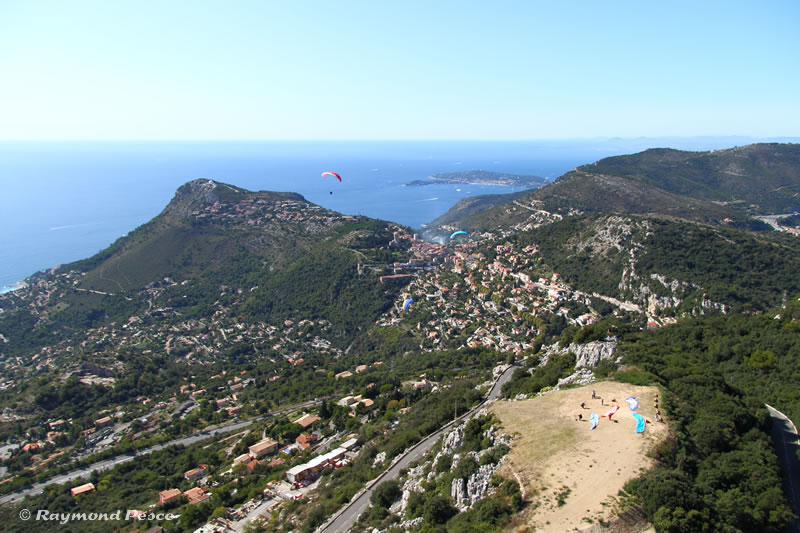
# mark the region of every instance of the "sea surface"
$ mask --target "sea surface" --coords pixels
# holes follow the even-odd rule
[[[441,142],[279,142],[275,141],[229,142],[40,142],[14,141],[0,142],[0,292],[40,270],[89,257],[160,213],[180,185],[197,178],[207,178],[249,189],[298,192],[308,200],[341,213],[370,216],[418,228],[447,211],[457,200],[474,195],[516,192],[521,188],[486,185],[448,184],[405,187],[406,183],[437,173],[478,169],[555,178],[575,167],[611,155],[635,152],[650,146],[678,146],[682,142],[654,139],[585,141]],[[698,149],[719,148],[745,143],[708,139],[682,143]],[[342,182],[319,176],[324,170],[341,173]]]

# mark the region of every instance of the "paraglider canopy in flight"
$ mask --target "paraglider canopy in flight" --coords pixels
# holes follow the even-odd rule
[[[452,239],[457,236],[460,235],[464,235],[468,237],[469,235],[467,232],[463,231],[457,231],[453,233],[452,233],[450,237],[450,239]]]
[[[322,172],[321,177],[323,177],[323,178],[327,175],[333,176],[336,177],[341,183],[342,179],[341,177],[338,173],[329,171],[324,171],[326,172]]]
[[[413,302],[414,304],[414,300],[410,298],[409,298],[405,300],[403,306],[403,311],[407,311],[409,307]]]

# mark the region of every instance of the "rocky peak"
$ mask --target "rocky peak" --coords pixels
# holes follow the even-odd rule
[[[208,179],[195,179],[185,184],[178,188],[174,197],[165,209],[163,213],[173,215],[186,216],[203,206],[213,204],[221,199],[221,192],[246,193],[245,190],[221,183]]]
[[[272,192],[266,191],[254,192],[238,187],[208,179],[195,179],[178,188],[175,195],[162,214],[180,217],[188,217],[194,212],[202,210],[206,207],[217,203],[230,204],[238,203],[247,199],[256,199],[270,203],[282,201],[295,201],[306,202],[305,198],[297,193]]]

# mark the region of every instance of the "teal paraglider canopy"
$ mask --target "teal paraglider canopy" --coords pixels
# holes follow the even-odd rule
[[[645,431],[646,424],[645,420],[641,415],[637,413],[633,413],[633,417],[635,418],[637,422],[636,429],[636,433],[641,433]]]
[[[409,307],[412,303],[415,303],[413,299],[409,298],[405,300],[403,306],[403,311],[407,311]]]
[[[469,237],[469,234],[467,232],[459,230],[459,231],[454,232],[450,235],[450,239],[452,239],[455,237],[459,235],[464,235],[468,237]]]

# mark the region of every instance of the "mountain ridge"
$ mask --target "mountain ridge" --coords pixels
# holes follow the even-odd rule
[[[749,216],[767,211],[800,209],[800,144],[757,144],[725,150],[702,152],[689,152],[663,148],[645,150],[636,154],[610,157],[573,169],[551,183],[520,197],[495,200],[495,205],[481,212],[467,211],[464,216],[459,216],[460,206],[456,206],[440,218],[465,229],[483,230],[498,226],[508,227],[525,222],[528,214],[514,207],[515,202],[534,209],[565,215],[580,212],[608,212],[664,215],[710,224],[728,223],[753,229],[766,229],[765,225],[753,221]]]
[[[61,266],[52,273],[41,273],[31,278],[32,289],[40,285],[48,296],[29,310],[8,308],[0,317],[7,343],[4,349],[13,353],[33,343],[57,342],[58,335],[67,338],[82,335],[86,330],[156,316],[208,319],[224,304],[226,311],[242,319],[278,324],[286,320],[312,319],[329,323],[325,328],[328,341],[343,348],[395,300],[397,285],[379,283],[380,269],[369,265],[405,260],[407,245],[389,246],[395,234],[406,234],[406,229],[393,223],[335,213],[314,204],[295,193],[254,192],[209,180],[194,180],[180,187],[172,200],[159,215],[90,258]],[[33,331],[21,329],[22,324],[35,324]]]

